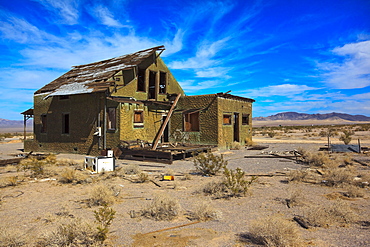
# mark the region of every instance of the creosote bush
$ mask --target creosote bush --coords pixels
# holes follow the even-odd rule
[[[342,135],[340,136],[339,140],[344,142],[345,145],[347,145],[351,142],[352,138],[351,135],[355,134],[352,131],[344,130]]]
[[[230,196],[238,196],[243,195],[245,196],[250,186],[257,178],[256,176],[252,176],[250,180],[245,179],[245,173],[242,169],[238,168],[235,169],[235,170],[224,167],[224,173],[223,171],[224,178],[224,182],[223,182],[225,186],[229,191]]]
[[[160,221],[161,220],[172,220],[176,218],[179,214],[181,209],[180,205],[176,199],[170,197],[170,196],[163,194],[154,197],[154,198],[147,206],[147,207],[142,210],[141,213],[142,216]]]
[[[216,175],[219,171],[222,168],[226,167],[228,162],[224,160],[223,156],[217,156],[210,152],[208,153],[201,153],[198,155],[194,157],[194,165],[196,169],[199,173],[203,175],[208,176]]]
[[[62,183],[83,183],[87,179],[87,175],[86,175],[80,171],[76,170],[75,169],[70,167],[67,167],[61,172],[59,180]]]
[[[109,227],[111,224],[114,218],[116,211],[106,205],[94,211],[94,214],[97,225],[98,223],[97,230],[98,230],[97,237],[101,242],[103,242],[107,239],[107,235],[109,231]]]
[[[40,160],[34,157],[32,157],[22,160],[17,167],[17,170],[26,172],[29,171],[31,172],[31,177],[40,177],[44,176],[45,172],[45,168],[48,166],[51,166],[56,164],[56,156],[54,155],[49,155],[44,159],[40,159]]]
[[[280,216],[275,215],[264,218],[258,219],[251,222],[249,229],[249,237],[254,243],[272,247],[295,247],[304,246],[302,242],[299,230],[296,224],[291,221],[285,219]]]

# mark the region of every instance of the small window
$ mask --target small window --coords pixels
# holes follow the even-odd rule
[[[189,132],[196,132],[200,130],[199,125],[199,112],[195,112],[193,113],[185,113],[184,116],[184,131]]]
[[[144,121],[144,116],[143,111],[135,111],[134,114],[134,127],[143,127]]]
[[[62,134],[69,134],[70,132],[70,118],[69,114],[62,114]]]
[[[160,76],[159,89],[159,93],[162,94],[166,94],[167,78],[167,73],[165,72],[160,72]]]
[[[107,126],[108,130],[115,130],[116,128],[116,108],[108,108],[107,117]]]
[[[250,125],[249,121],[250,117],[250,114],[243,114],[242,117],[242,125]]]
[[[46,114],[42,114],[41,117],[41,133],[46,133],[47,131],[47,116]]]
[[[231,125],[232,121],[232,115],[230,114],[224,114],[223,117],[223,124],[226,125]]]
[[[146,92],[145,87],[146,74],[146,70],[144,69],[139,69],[138,73],[137,86],[137,91],[140,92]]]

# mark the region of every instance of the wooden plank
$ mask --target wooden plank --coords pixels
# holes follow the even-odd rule
[[[151,158],[141,157],[126,156],[122,156],[119,158],[123,159],[139,161],[143,161],[152,162],[168,164],[172,164],[172,160],[160,159]]]
[[[181,94],[179,93],[174,101],[174,102],[171,107],[164,122],[161,127],[154,141],[152,146],[152,150],[156,150],[157,147],[160,139],[163,134],[164,131],[170,119],[174,109],[176,106],[178,101],[181,96]]]
[[[0,160],[0,165],[4,166],[10,164],[16,164],[21,163],[19,162],[25,158],[22,157],[18,157],[20,158],[16,158],[6,159]]]
[[[123,155],[124,156],[128,155],[135,156],[151,157],[155,157],[165,159],[170,159],[172,158],[172,154],[169,152],[164,152],[151,150],[147,150],[143,149],[144,150],[126,149],[128,150],[124,150],[121,156]]]

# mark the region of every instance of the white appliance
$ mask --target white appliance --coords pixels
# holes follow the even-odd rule
[[[84,165],[85,163],[85,169],[90,170],[97,173],[105,171],[114,171],[115,166],[115,162],[114,157],[100,156],[95,157],[91,156],[87,156],[86,155]]]

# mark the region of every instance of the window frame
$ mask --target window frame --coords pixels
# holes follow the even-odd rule
[[[134,128],[143,128],[144,126],[144,111],[142,110],[135,110],[133,116],[133,122]],[[139,114],[140,117],[139,118],[141,119],[137,120],[136,116],[138,116]]]
[[[244,114],[246,113],[242,114],[242,125],[250,125],[250,114]],[[248,121],[245,121],[246,120]]]
[[[62,134],[65,135],[69,135],[70,133],[70,113],[62,113]],[[66,118],[67,116],[67,120]]]
[[[223,116],[223,125],[232,125],[232,114],[230,113],[224,113]],[[227,119],[228,121],[226,122],[225,120]]]
[[[200,116],[199,111],[195,111],[197,112],[183,113],[183,131],[186,132],[200,132]]]
[[[117,111],[116,107],[108,107],[107,110],[107,130],[110,131],[115,131],[117,128]]]
[[[167,72],[161,71],[159,71],[159,84],[158,91],[159,91],[158,93],[163,95],[167,93]]]
[[[144,92],[144,94],[147,90],[146,89],[146,69],[138,69],[137,80],[137,92]]]

